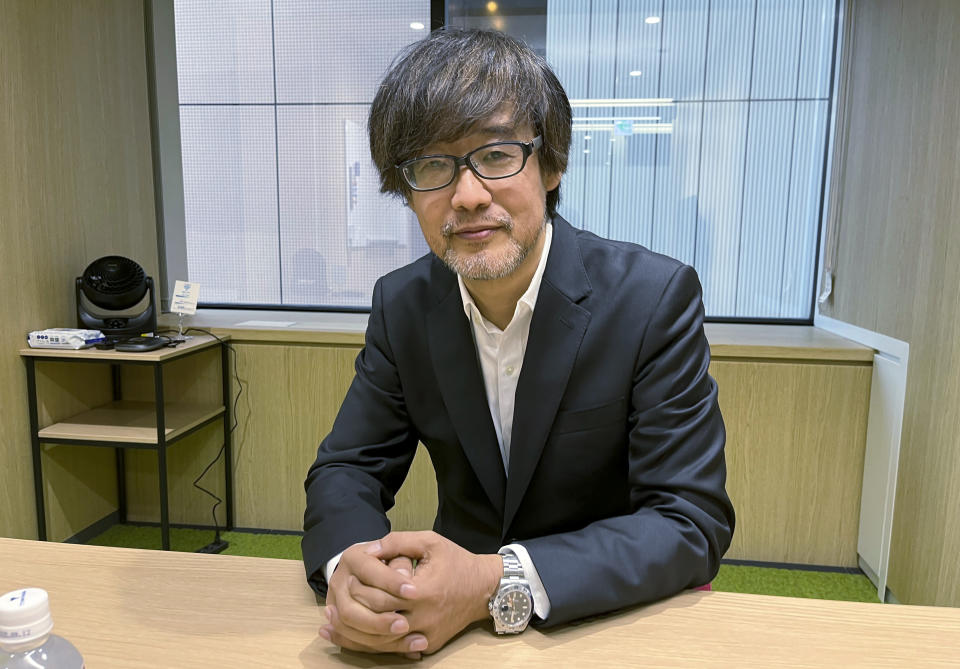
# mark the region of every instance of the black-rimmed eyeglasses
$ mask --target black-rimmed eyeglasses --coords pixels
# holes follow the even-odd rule
[[[460,167],[465,166],[478,177],[490,180],[507,178],[515,175],[523,170],[529,156],[543,145],[541,135],[528,142],[514,141],[496,142],[479,147],[460,157],[442,154],[417,157],[400,163],[396,166],[409,186],[416,191],[429,191],[441,189],[452,183]]]

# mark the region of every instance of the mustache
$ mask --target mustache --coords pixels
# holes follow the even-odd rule
[[[513,230],[513,225],[512,218],[508,216],[483,216],[479,217],[453,217],[446,220],[441,228],[441,232],[446,238],[456,234],[463,228],[481,225],[490,225],[504,228],[505,231],[510,232]]]

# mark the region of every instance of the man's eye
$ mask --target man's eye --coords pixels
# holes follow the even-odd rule
[[[448,164],[446,161],[439,159],[431,159],[433,160],[428,160],[417,163],[416,168],[417,172],[421,174],[439,173],[448,169]]]
[[[484,164],[500,164],[508,161],[513,157],[509,154],[500,150],[492,150],[482,155],[482,160]]]

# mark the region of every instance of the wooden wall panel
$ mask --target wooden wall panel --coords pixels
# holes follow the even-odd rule
[[[393,530],[427,530],[432,529],[438,507],[438,495],[435,471],[426,448],[421,445],[418,451],[407,477],[397,496],[395,507],[387,512]]]
[[[238,524],[242,527],[263,527],[292,530],[302,530],[305,496],[303,485],[307,470],[316,457],[317,445],[330,429],[353,375],[353,362],[359,350],[355,347],[285,346],[237,343],[238,369],[245,386],[238,413],[240,423],[235,443],[236,457],[235,481],[238,489],[254,493],[237,497]]]
[[[303,481],[321,440],[329,432],[353,375],[358,346],[333,346],[232,342],[237,352],[236,369],[244,389],[239,397],[234,445],[236,526],[301,531],[305,504]],[[222,442],[220,427],[213,425],[175,444],[169,452],[171,522],[210,525],[212,499],[193,488],[192,482],[215,456]],[[397,500],[397,506],[387,514],[396,529],[430,529],[436,512],[436,479],[427,452],[421,448]],[[153,452],[128,452],[129,516],[131,520],[158,522],[158,492],[156,456]],[[196,396],[216,386],[220,368],[215,354],[164,374],[167,400],[177,397],[189,384]],[[134,368],[124,377],[125,398],[150,397],[152,377]],[[205,477],[204,486],[222,497],[223,468],[218,463]],[[225,516],[221,506],[217,519],[223,524]],[[234,379],[234,394],[239,390]]]
[[[727,430],[728,491],[737,513],[737,528],[727,558],[852,567],[857,566],[857,537],[872,366],[860,364],[826,364],[750,361],[713,360],[710,371],[718,383],[720,403]]]
[[[168,447],[168,486],[170,522],[209,525],[213,523],[212,506],[216,501],[194,486],[193,482],[218,455],[223,442],[222,421],[217,421]],[[164,394],[167,401],[191,401],[206,404],[221,404],[220,349],[210,349],[166,364],[163,369]],[[128,519],[135,521],[159,522],[159,483],[157,471],[157,455],[154,451],[126,450]],[[123,397],[130,400],[152,400],[154,396],[153,368],[140,366],[124,366],[122,383]],[[224,499],[223,459],[213,466],[198,484]],[[222,504],[217,511],[218,523],[225,524],[225,508]]]
[[[842,198],[836,278],[833,300],[820,309],[827,316],[909,342],[910,354],[888,585],[902,603],[960,606],[960,501],[957,483],[960,476],[960,315],[960,228],[957,217],[960,206],[960,4],[953,0],[875,0],[854,2],[854,41],[848,126],[837,130],[847,134],[848,144]]]
[[[303,483],[309,464],[315,459],[317,445],[330,428],[353,374],[353,361],[360,347],[329,347],[232,342],[236,355],[236,367],[231,353],[231,377],[235,370],[241,382],[232,381],[237,406],[233,439],[236,526],[291,530],[301,530],[305,503]],[[210,525],[212,499],[192,487],[192,482],[215,457],[222,443],[222,431],[217,423],[175,444],[169,452],[171,522]],[[130,457],[130,519],[157,522],[158,518],[156,454],[144,452]],[[213,353],[199,366],[187,359],[184,366],[169,371],[170,387],[164,390],[169,400],[181,392],[191,392],[196,398],[218,387],[219,353]],[[223,470],[219,463],[208,472],[203,485],[222,497]],[[132,381],[141,392],[148,391],[150,380],[145,377]],[[217,519],[223,524],[225,517],[221,506]]]
[[[61,539],[69,537],[92,522],[109,514],[117,508],[115,461],[111,450],[93,447],[44,445],[42,459],[47,519],[48,537]],[[39,425],[43,427],[111,400],[109,366],[38,361],[35,367],[37,384]],[[23,463],[27,468],[26,472],[18,472],[17,478],[28,482],[33,501],[32,462],[29,457],[30,451],[29,432],[25,430],[22,441],[27,457]],[[31,519],[35,517],[32,501],[28,513]]]
[[[727,428],[728,491],[737,511],[737,528],[728,558],[803,564],[857,567],[857,539],[869,393],[872,369],[869,364],[821,364],[806,362],[716,359],[710,367],[720,389],[720,401]],[[435,474],[425,450],[421,448],[390,516],[395,529],[430,529],[436,512],[437,496]]]
[[[213,526],[212,510],[215,500],[193,486],[193,482],[217,456],[222,444],[221,422],[214,422],[170,446],[167,451],[168,467],[168,498],[170,522]],[[126,449],[128,520],[143,522],[159,522],[159,481],[157,471],[157,452]],[[223,464],[222,459],[213,466],[199,483],[224,500]],[[225,522],[225,506],[219,505],[216,518],[221,528]]]
[[[57,0],[6,0],[0,10],[0,230],[0,278],[6,289],[0,292],[0,473],[0,535],[22,538],[37,538],[24,365],[17,354],[30,330],[75,325],[74,280],[94,258],[113,253],[134,257],[154,277],[158,266],[152,178],[142,3],[117,0],[63,3]],[[107,449],[90,456],[88,448],[57,447],[49,450],[51,485],[55,490],[49,525],[52,538],[63,539],[109,513],[114,476]],[[104,392],[99,380],[89,385],[90,393]]]
[[[738,512],[738,529],[729,557],[782,562],[852,566],[856,564],[856,537],[871,367],[865,362],[719,357],[712,362],[728,432],[729,490]],[[304,507],[303,480],[320,440],[329,430],[352,377],[358,346],[251,342],[235,341],[236,369],[244,389],[239,397],[234,445],[236,518],[237,526],[299,531]],[[210,525],[212,501],[192,486],[192,482],[219,451],[223,435],[217,423],[172,446],[169,453],[171,521],[181,523]],[[395,530],[431,528],[437,505],[436,477],[425,449],[421,449],[389,515]],[[218,352],[210,351],[171,364],[164,375],[167,400],[186,397],[203,402],[214,399],[220,373]],[[155,453],[127,451],[129,516],[132,520],[157,521],[158,488]],[[125,368],[123,380],[125,398],[150,398],[153,384],[149,368]],[[65,406],[72,402],[79,380],[48,362],[57,374],[56,381]],[[222,496],[222,465],[209,471],[203,485]],[[54,418],[63,412],[51,404],[46,412]],[[222,507],[217,518],[224,522]]]
[[[729,489],[738,511],[738,530],[730,557],[798,563],[855,566],[857,528],[871,367],[866,363],[716,359],[710,367],[720,386],[720,399],[728,430]],[[235,448],[237,521],[240,526],[300,530],[305,499],[301,484],[320,440],[331,427],[337,409],[353,375],[353,361],[359,347],[236,342],[239,374],[244,384]],[[390,516],[395,530],[431,528],[437,504],[435,475],[425,450],[421,448]],[[195,446],[184,443],[183,455],[173,455],[171,465],[186,482],[177,484],[190,500],[177,493],[172,516],[180,522],[209,523],[209,503],[185,488],[210,457],[186,455]],[[156,519],[154,496],[144,502],[145,518]],[[155,468],[142,477],[151,492],[155,487]]]
[[[785,361],[716,359],[710,367],[720,389],[720,401],[727,428],[728,490],[737,511],[737,528],[728,558],[804,564],[855,567],[867,415],[872,368],[869,364],[823,364]],[[430,529],[436,510],[436,478],[426,452],[422,447],[390,515],[396,529]]]

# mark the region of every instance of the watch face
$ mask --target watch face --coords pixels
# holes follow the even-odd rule
[[[504,588],[496,598],[494,614],[502,626],[510,628],[522,628],[530,620],[532,613],[532,603],[527,589],[520,585],[511,585]]]

